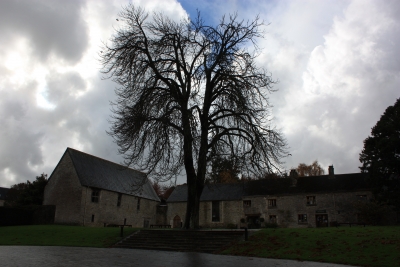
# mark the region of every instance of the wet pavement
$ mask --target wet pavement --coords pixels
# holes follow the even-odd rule
[[[269,259],[250,257],[232,256],[228,256],[191,252],[175,252],[148,250],[108,248],[90,248],[68,247],[42,246],[0,246],[0,266],[14,267],[15,266],[47,267],[60,266],[64,267],[77,266],[95,267],[110,266],[161,267],[212,267],[241,267],[245,266],[260,267],[345,267],[349,265],[314,262]]]

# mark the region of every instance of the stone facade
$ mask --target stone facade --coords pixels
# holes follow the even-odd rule
[[[87,188],[83,188],[82,193],[82,225],[98,226],[102,226],[105,224],[114,224],[119,225],[124,224],[131,225],[134,227],[149,227],[149,225],[155,223],[156,209],[158,202],[134,196],[123,194],[120,195],[120,202],[118,201],[119,193],[105,190],[99,190],[99,197],[98,202],[92,202],[92,194],[93,190],[97,190],[99,189]]]
[[[219,201],[220,218],[216,221],[213,221],[212,212],[212,201],[204,201],[200,203],[200,226],[207,228],[225,228],[229,224],[237,226],[240,224],[241,213],[243,210],[242,206],[242,201]],[[167,213],[167,220],[170,225],[174,226],[174,219],[176,220],[179,216],[179,218],[183,224],[185,218],[186,212],[186,202],[178,202],[174,203],[169,203]]]
[[[270,222],[282,227],[320,227],[333,225],[337,223],[357,223],[362,221],[357,214],[356,204],[367,202],[373,198],[372,192],[368,187],[365,175],[359,173],[334,175],[332,165],[327,175],[312,177],[294,177],[275,179],[252,181],[241,184],[223,185],[212,185],[205,188],[201,197],[200,210],[200,226],[205,228],[242,227],[256,228],[263,227]],[[172,226],[177,215],[184,222],[186,209],[187,186],[183,185],[176,188],[167,201],[168,205],[167,218]],[[212,214],[218,211],[219,215],[216,221]]]
[[[143,192],[131,192],[125,189],[127,185],[121,186],[116,184],[122,174],[119,164],[107,162],[101,159],[76,151],[69,152],[67,149],[57,166],[49,178],[44,194],[44,205],[55,205],[56,207],[54,222],[60,224],[66,224],[92,226],[100,226],[112,224],[118,225],[125,224],[135,227],[147,227],[151,224],[155,224],[156,218],[156,210],[159,200],[151,186],[145,183]],[[105,179],[99,176],[96,178],[96,169],[91,172],[89,167],[83,166],[89,169],[88,173],[92,173],[94,177],[87,178],[80,165],[91,165],[103,173],[105,172],[110,176]],[[76,162],[81,157],[83,162]],[[120,191],[109,190],[115,188]]]
[[[260,211],[260,218],[263,218],[266,223],[272,223],[274,222],[283,227],[314,227],[327,226],[331,225],[335,222],[342,223],[355,223],[359,222],[355,208],[355,204],[360,201],[367,201],[371,199],[372,195],[371,191],[356,191],[352,192],[318,193],[301,194],[297,195],[268,195],[260,197],[254,197],[251,200],[257,203],[263,202],[263,207]],[[275,201],[276,206],[269,206],[270,200]]]
[[[82,194],[83,188],[79,180],[71,159],[70,154],[65,153],[56,168],[53,172],[45,188],[44,195],[43,205],[56,205],[55,219],[55,223],[66,224],[84,225],[83,214],[84,206],[82,206]]]
[[[255,220],[259,219],[259,226],[263,226],[267,223],[275,223],[279,226],[286,227],[307,227],[328,226],[334,222],[343,223],[355,223],[359,221],[354,205],[360,201],[369,201],[372,197],[371,191],[355,191],[353,192],[318,193],[310,194],[288,195],[247,196],[240,200],[232,201],[219,201],[220,217],[218,221],[212,221],[212,201],[202,201],[200,204],[200,223],[201,227],[210,228],[220,228],[236,226],[238,228],[252,224],[256,224]],[[179,216],[183,223],[186,212],[186,202],[177,202],[168,204],[167,218],[172,226],[175,216]],[[245,220],[246,224],[241,223],[241,219]],[[268,205],[273,203],[275,206]]]

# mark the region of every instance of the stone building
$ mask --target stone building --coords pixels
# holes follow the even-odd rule
[[[101,226],[105,224],[127,224],[136,227],[145,227],[156,222],[156,208],[159,203],[159,199],[147,178],[146,174],[106,160],[87,154],[68,147],[49,178],[48,183],[45,189],[43,205],[56,205],[54,222],[61,224],[73,224],[78,225]]]
[[[257,228],[266,223],[275,223],[279,226],[288,227],[317,227],[330,226],[333,222],[344,223],[355,223],[359,221],[355,204],[367,201],[372,198],[371,188],[367,184],[365,174],[359,173],[334,175],[333,166],[330,166],[329,174],[320,176],[297,177],[296,173],[292,172],[289,178],[257,180],[244,183],[230,184],[218,184],[206,185],[201,197],[200,210],[200,226],[205,227],[239,227],[244,224],[240,221],[245,221],[249,228]],[[175,227],[179,226],[184,219],[186,210],[187,186],[181,185],[176,188],[167,201],[168,206],[167,217],[168,222]]]

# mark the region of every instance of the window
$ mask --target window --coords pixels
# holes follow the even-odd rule
[[[268,199],[268,207],[271,208],[276,208],[277,204],[276,206],[276,199]]]
[[[91,218],[91,222],[94,222],[94,215],[92,214]]]
[[[219,222],[220,220],[220,202],[218,201],[212,201],[212,221],[215,222]]]
[[[91,201],[95,203],[98,203],[99,202],[100,190],[96,189],[92,189]]]
[[[138,198],[137,205],[137,209],[139,212],[140,208],[140,200],[142,199]]]
[[[243,206],[246,207],[251,207],[251,200],[244,200],[243,202]]]
[[[307,223],[307,214],[298,214],[298,222],[299,224],[303,223]]]
[[[314,196],[307,196],[307,205],[316,205],[316,197]]]
[[[118,207],[121,206],[122,194],[120,193],[118,194],[117,205]]]
[[[277,223],[277,219],[276,215],[269,215],[269,223]]]

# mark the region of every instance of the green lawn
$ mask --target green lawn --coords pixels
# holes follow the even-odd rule
[[[251,236],[247,242],[238,242],[220,253],[224,254],[250,256],[272,258],[291,259],[307,261],[316,261],[375,267],[400,267],[400,226],[386,227],[349,227],[343,226],[338,228],[316,228],[294,229],[286,228],[268,229],[264,229]]]
[[[116,227],[91,227],[73,226],[51,225],[33,225],[31,226],[16,226],[0,227],[0,245],[22,245],[55,246],[67,246],[90,247],[108,247],[120,240],[120,228]],[[139,229],[124,227],[124,237]]]

